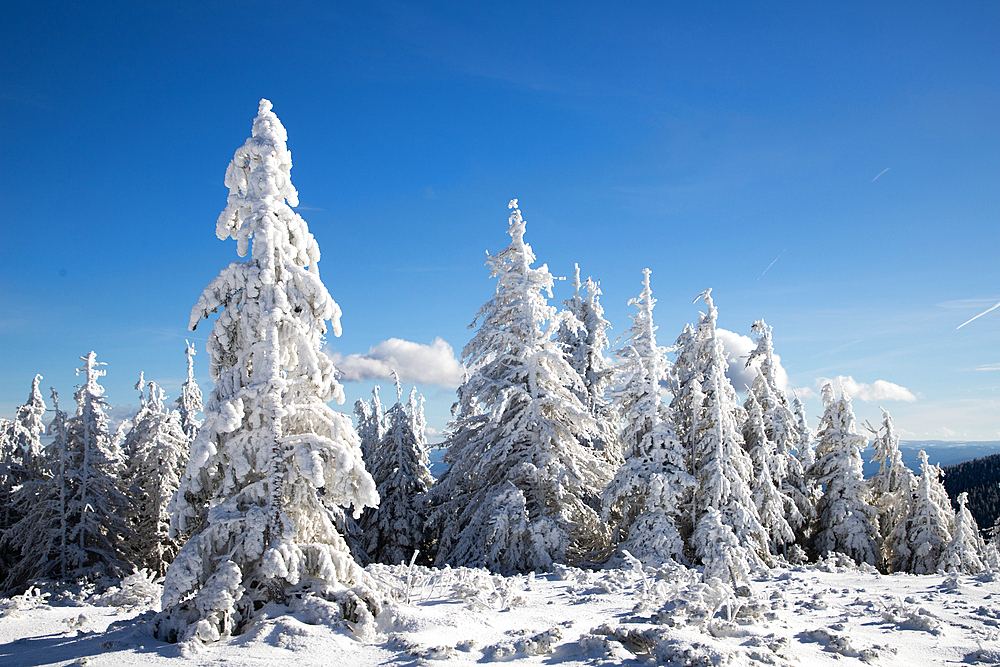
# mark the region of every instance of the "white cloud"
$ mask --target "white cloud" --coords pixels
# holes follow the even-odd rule
[[[897,384],[883,380],[877,380],[871,384],[856,381],[852,376],[837,376],[837,378],[817,378],[815,386],[820,387],[827,383],[832,383],[834,387],[841,388],[851,397],[867,402],[896,401],[913,402],[917,400],[916,396],[908,389]]]
[[[989,364],[975,367],[974,370],[977,371],[996,371],[1000,370],[1000,363],[996,363],[992,364]]]
[[[105,411],[108,421],[108,429],[113,435],[121,423],[133,420],[139,409],[138,405],[119,404],[117,405],[109,406]]]
[[[453,388],[461,383],[463,376],[463,367],[450,344],[438,337],[432,344],[427,345],[396,338],[391,338],[370,348],[366,353],[343,356],[339,354],[332,355],[335,365],[342,374],[342,380],[357,382],[378,379],[390,379],[393,369],[397,372],[402,383],[434,385]]]
[[[996,298],[981,298],[977,299],[962,299],[946,301],[935,304],[936,307],[951,309],[982,309],[988,307],[996,302]]]
[[[807,399],[818,398],[819,394],[810,387],[793,387],[788,391],[801,400]]]
[[[760,360],[755,360],[748,369],[746,364],[750,354],[757,346],[750,337],[732,332],[721,328],[717,328],[717,336],[721,341],[727,357],[728,364],[727,375],[736,390],[741,393],[746,391],[746,387],[752,386]],[[789,389],[788,375],[781,364],[779,355],[774,354],[775,378],[779,389],[787,393]]]

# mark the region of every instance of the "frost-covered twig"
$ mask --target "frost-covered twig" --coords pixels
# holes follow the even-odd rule
[[[411,604],[411,592],[416,560],[419,554],[419,550],[415,550],[411,558],[407,572],[405,592],[405,598],[406,604]]]
[[[626,562],[630,566],[631,570],[642,583],[643,595],[644,597],[648,596],[650,589],[649,583],[643,568],[642,562],[631,554],[628,550],[623,549],[622,554]]]

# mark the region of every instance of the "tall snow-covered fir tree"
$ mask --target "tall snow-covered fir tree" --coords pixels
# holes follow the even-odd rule
[[[193,440],[202,423],[195,416],[203,410],[203,395],[196,381],[194,374],[193,358],[196,352],[192,345],[186,339],[187,376],[181,388],[181,393],[175,402],[180,419],[182,428],[189,442]]]
[[[603,316],[604,311],[599,301],[601,291],[598,284],[589,277],[581,284],[579,266],[574,266],[574,295],[563,302],[564,307],[556,338],[570,364],[582,380],[582,388],[571,387],[596,420],[600,435],[591,445],[600,450],[612,465],[617,467],[622,462],[620,445],[617,441],[619,425],[605,397],[614,372],[603,353],[610,345],[606,334],[611,325]]]
[[[413,394],[405,406],[397,378],[397,401],[386,413],[387,430],[381,442],[369,453],[370,461],[369,470],[376,483],[380,499],[379,506],[365,511],[360,523],[365,535],[365,550],[373,561],[390,564],[407,563],[416,551],[428,553],[424,541],[424,525],[425,521],[424,496],[433,483],[428,464],[428,456],[418,433],[423,425],[422,406]]]
[[[791,406],[795,419],[796,446],[797,450],[796,455],[805,476],[811,499],[818,498],[819,490],[810,485],[809,470],[815,462],[815,435],[809,426],[805,414],[805,410],[802,402],[797,396],[791,401]]]
[[[11,496],[13,491],[19,484],[16,470],[17,462],[16,449],[13,443],[13,434],[14,428],[12,420],[0,419],[0,541],[4,533],[17,519],[11,503]],[[0,569],[4,568],[4,554],[0,550]]]
[[[747,448],[754,460],[755,482],[758,486],[765,485],[762,465],[766,467],[782,507],[782,520],[762,518],[771,535],[773,553],[785,552],[790,543],[803,541],[815,514],[815,508],[804,470],[798,456],[798,449],[801,436],[797,418],[787,397],[778,384],[772,338],[772,328],[761,319],[752,324],[752,332],[757,335],[756,346],[747,360],[747,369],[756,362],[757,373],[749,391],[750,395],[744,405],[749,415],[752,399],[760,408],[764,440],[747,438],[748,432],[744,429]],[[789,540],[780,523],[786,523],[796,537]],[[763,493],[762,488],[755,488],[755,501]]]
[[[872,461],[879,461],[880,469],[868,482],[871,493],[871,502],[878,511],[878,524],[882,541],[882,551],[881,568],[886,571],[897,571],[906,568],[911,556],[906,537],[907,524],[917,480],[903,462],[892,419],[888,411],[882,408],[883,420],[881,427],[875,431]]]
[[[54,438],[44,452],[49,474],[45,478],[22,483],[9,500],[12,514],[19,518],[12,525],[18,529],[14,533],[8,528],[0,538],[0,552],[4,559],[4,571],[0,583],[0,589],[12,594],[20,593],[31,580],[43,577],[57,577],[65,579],[68,572],[69,553],[74,547],[68,542],[67,508],[71,492],[67,482],[66,415],[59,408],[58,394],[52,389],[55,416],[47,430]]]
[[[43,376],[37,375],[33,378],[31,388],[26,402],[17,408],[16,415],[11,425],[11,442],[17,462],[28,477],[37,477],[41,475],[45,467],[41,434],[45,432],[44,421],[46,406],[38,385]]]
[[[751,483],[751,492],[762,526],[768,535],[770,552],[776,555],[784,553],[788,545],[795,543],[795,534],[789,518],[801,525],[802,518],[793,500],[780,490],[786,472],[785,461],[774,441],[766,431],[763,408],[752,390],[744,404],[747,414],[742,430],[745,445],[753,465],[753,475]]]
[[[864,437],[857,433],[855,416],[849,396],[844,391],[838,399],[831,384],[825,384],[821,390],[825,409],[817,436],[816,461],[808,472],[818,484],[825,485],[825,490],[817,505],[817,523],[813,541],[814,550],[821,556],[834,552],[844,553],[856,561],[878,566],[881,559],[881,541],[878,526],[878,511],[870,504],[870,492],[863,476],[861,450],[867,443]]]
[[[695,557],[704,564],[707,573],[741,583],[751,568],[769,562],[768,534],[761,524],[750,487],[754,467],[745,449],[741,426],[747,416],[726,374],[727,360],[717,333],[717,311],[711,297],[711,289],[698,296],[705,301],[707,312],[702,313],[696,328],[686,327],[678,341],[679,354],[675,366],[676,387],[672,405],[680,438],[689,453],[695,488],[690,509],[694,530],[692,545]]]
[[[613,406],[622,415],[623,429],[621,437],[625,461],[603,493],[603,512],[612,529],[615,541],[639,559],[653,564],[671,559],[685,561],[684,539],[691,534],[690,515],[684,509],[689,506],[694,480],[688,472],[687,456],[674,430],[669,408],[661,400],[660,385],[668,380],[670,366],[666,356],[667,350],[656,343],[652,313],[655,303],[650,286],[650,270],[645,268],[641,295],[628,302],[639,310],[632,316],[633,326],[623,334],[623,346],[615,355],[621,360],[617,368]]]
[[[354,412],[358,419],[358,426],[357,431],[361,441],[361,450],[366,462],[370,451],[374,450],[385,435],[386,429],[386,419],[379,395],[379,385],[374,385],[372,392],[372,398],[370,402],[366,402],[359,398],[355,404]]]
[[[190,327],[218,312],[207,346],[214,386],[204,410],[204,422],[192,446],[189,464],[172,503],[171,534],[193,532],[166,572],[161,612],[154,629],[160,639],[210,641],[241,631],[262,606],[270,602],[291,604],[308,596],[311,605],[330,605],[330,613],[356,622],[355,631],[365,633],[377,603],[368,577],[353,558],[334,524],[333,506],[353,506],[355,514],[378,503],[374,482],[364,468],[358,436],[349,417],[328,407],[327,401],[345,399],[331,358],[321,351],[329,319],[334,335],[340,335],[340,310],[319,278],[319,247],[303,219],[292,210],[299,200],[290,179],[291,158],[285,130],[266,99],[261,101],[250,139],[237,150],[224,178],[230,195],[216,226],[219,239],[234,238],[239,256],[251,258],[232,263],[207,286],[192,312]]]
[[[572,316],[560,323],[557,338],[570,364],[582,379],[584,391],[578,394],[582,402],[593,409],[603,404],[605,392],[610,384],[613,371],[603,353],[609,346],[607,331],[611,324],[604,318],[604,311],[599,301],[600,287],[590,278],[581,284],[579,265],[574,266],[574,293],[572,297],[564,301],[565,312]]]
[[[361,440],[361,449],[366,468],[371,473],[379,446],[386,436],[389,425],[386,412],[380,400],[380,387],[376,383],[372,390],[372,398],[367,402],[362,399],[357,400],[354,407],[354,412],[358,420],[357,431]],[[362,523],[371,519],[373,509],[367,509],[357,522],[349,513],[337,512],[336,522],[337,528],[345,538],[357,562],[367,565],[377,559],[367,551],[371,542]]]
[[[20,518],[13,503],[12,492],[23,484],[38,481],[47,474],[40,435],[45,431],[43,420],[46,407],[38,386],[42,376],[36,375],[33,379],[27,401],[17,408],[14,420],[0,420],[0,536]]]
[[[424,409],[425,398],[417,391],[416,387],[412,387],[409,395],[406,409],[411,419],[411,427],[414,434],[417,445],[422,448],[426,449],[427,445],[426,429],[427,425]]]
[[[952,530],[955,519],[955,514],[941,479],[942,473],[941,468],[930,463],[927,454],[921,449],[919,456],[921,463],[921,474],[917,479],[917,483],[907,520],[906,543],[909,560],[902,569],[913,574],[932,574],[945,567],[942,557],[946,548],[952,540]]]
[[[434,506],[428,524],[437,547],[436,563],[487,567],[504,573],[550,567],[553,562],[582,563],[605,555],[610,535],[599,514],[601,491],[611,477],[607,461],[588,445],[599,435],[594,419],[577,394],[583,383],[551,336],[559,324],[555,309],[546,303],[554,280],[546,265],[533,269],[534,253],[524,240],[525,224],[515,199],[510,202],[510,245],[486,262],[498,281],[494,297],[484,305],[470,327],[480,322],[478,331],[463,350],[463,360],[472,371],[459,389],[458,413],[452,423],[446,459],[450,466],[430,493]]]
[[[794,426],[796,447],[796,458],[802,471],[808,502],[813,511],[809,516],[809,523],[805,528],[805,536],[798,536],[804,539],[806,544],[816,518],[815,509],[822,494],[822,488],[809,473],[815,462],[815,434],[808,424],[803,403],[796,395],[791,402],[791,407],[795,420]]]
[[[130,495],[137,504],[135,527],[138,540],[138,557],[140,565],[159,575],[163,575],[176,554],[185,535],[170,537],[170,517],[168,506],[176,490],[187,463],[190,442],[184,427],[184,421],[180,410],[168,410],[163,401],[163,390],[154,382],[149,382],[145,396],[140,392],[140,409],[126,438],[124,448],[128,464],[124,478],[129,485]]]
[[[85,367],[76,371],[85,375],[85,381],[74,394],[77,404],[76,416],[67,422],[67,450],[76,455],[74,480],[76,492],[72,500],[79,504],[74,511],[72,503],[68,513],[79,517],[77,525],[70,531],[69,538],[77,543],[79,550],[76,563],[71,562],[71,567],[88,569],[87,575],[98,576],[106,574],[121,576],[136,562],[133,531],[129,527],[128,521],[134,513],[134,502],[121,490],[120,474],[122,463],[120,453],[112,447],[113,435],[109,432],[104,389],[97,380],[107,372],[97,367],[105,365],[96,361],[96,354],[92,351],[82,358]]]
[[[991,572],[1000,572],[1000,516],[994,525],[986,530],[987,540],[983,550],[983,564],[985,569]]]
[[[9,590],[22,588],[33,579],[50,576],[66,578],[95,578],[103,576],[125,576],[138,561],[135,553],[136,539],[131,523],[135,504],[119,487],[118,464],[110,452],[111,435],[108,430],[103,387],[97,381],[104,373],[93,351],[83,359],[85,379],[76,392],[77,410],[75,416],[69,419],[56,407],[56,417],[51,428],[54,438],[50,451],[50,467],[55,473],[51,478],[23,485],[13,500],[23,517],[4,535],[4,550],[20,555],[17,564],[8,571],[3,587]]]
[[[985,545],[980,535],[977,523],[967,507],[968,493],[963,491],[957,498],[958,508],[955,512],[955,517],[951,542],[945,547],[938,566],[948,572],[954,572],[966,574],[976,574],[984,569],[984,559]]]

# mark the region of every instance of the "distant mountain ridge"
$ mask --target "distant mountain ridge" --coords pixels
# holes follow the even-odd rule
[[[1000,453],[1000,441],[955,441],[927,440],[921,441],[912,440],[899,442],[899,447],[905,464],[916,474],[920,473],[919,451],[926,451],[930,462],[941,467],[947,467],[967,461]],[[879,465],[870,461],[873,452],[870,448],[861,452],[864,459],[864,473],[866,478],[875,475],[878,471]]]
[[[1000,441],[975,441],[969,442],[930,440],[926,441],[901,441],[899,447],[905,464],[916,474],[920,475],[919,451],[926,450],[930,462],[944,468],[944,485],[954,506],[959,494],[964,491],[969,493],[968,507],[981,530],[992,528],[1000,513]],[[869,461],[872,451],[866,450],[863,454],[865,458],[864,471],[866,478],[872,476],[878,471],[879,465]]]
[[[904,461],[909,467],[914,468],[919,472],[918,452],[922,449],[928,453],[930,462],[943,467],[995,454],[1000,454],[1000,441],[956,441],[926,440],[924,441],[900,441],[900,448],[904,456]]]

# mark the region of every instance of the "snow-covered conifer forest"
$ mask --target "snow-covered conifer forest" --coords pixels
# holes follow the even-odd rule
[[[762,320],[746,323],[757,344],[743,363],[755,376],[751,386],[733,387],[717,325],[722,296],[706,285],[684,329],[667,333],[654,323],[656,275],[640,266],[626,279],[636,287],[632,322],[614,342],[600,302],[600,281],[575,270],[572,296],[556,305],[553,274],[530,247],[530,216],[515,198],[508,203],[507,246],[488,256],[482,308],[471,315],[474,334],[461,352],[465,370],[444,444],[446,469],[436,480],[430,473],[422,396],[396,382],[394,402],[376,388],[347,415],[338,370],[323,346],[327,335],[340,336],[341,310],[320,278],[318,245],[299,213],[285,129],[267,100],[261,100],[250,138],[237,149],[224,177],[229,194],[215,227],[219,240],[235,240],[237,257],[195,298],[189,328],[211,327],[205,356],[214,385],[205,399],[194,377],[195,348],[186,346],[187,379],[174,400],[139,374],[139,412],[113,432],[100,379],[109,372],[93,350],[81,356],[75,406],[35,375],[15,419],[0,421],[0,663],[5,665],[78,664],[325,664],[342,660],[355,665],[508,662],[590,664],[775,665],[854,661],[879,664],[1000,663],[1000,539],[997,526],[977,526],[964,495],[950,501],[939,469],[923,455],[919,475],[903,466],[896,426],[886,410],[880,427],[859,426],[847,391],[830,383],[822,388],[824,414],[811,425],[797,397],[786,395],[776,377],[775,347],[782,336]],[[871,442],[878,473],[865,479],[862,453]]]

